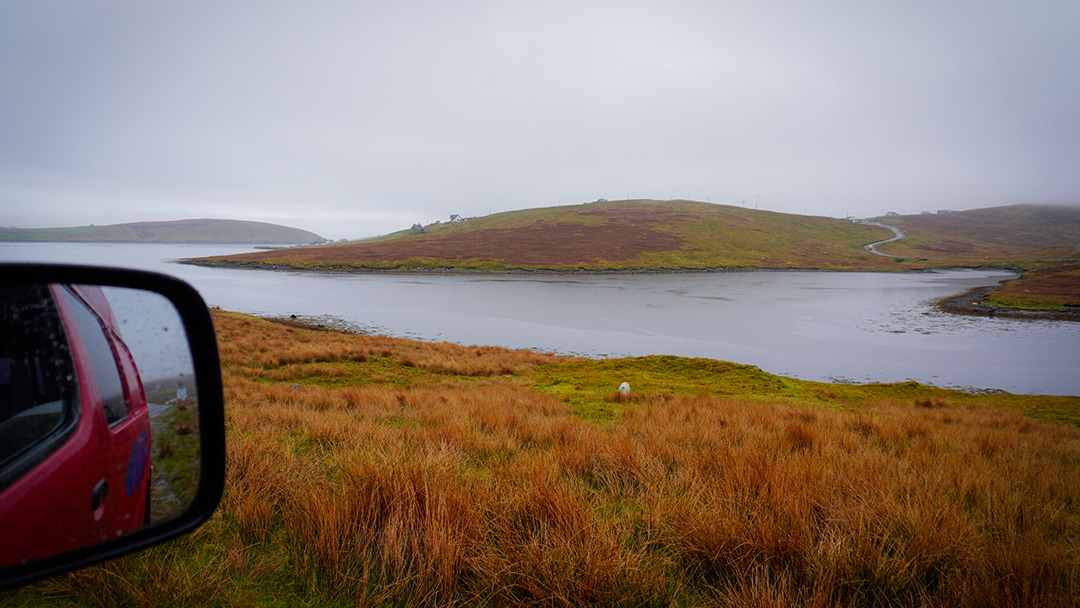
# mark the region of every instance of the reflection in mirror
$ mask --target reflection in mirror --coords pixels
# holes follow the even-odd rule
[[[121,338],[132,354],[143,386],[151,427],[152,444],[151,455],[152,469],[150,523],[162,521],[181,511],[189,505],[197,488],[200,467],[197,388],[191,355],[182,320],[170,301],[160,294],[136,289],[105,287],[104,291],[117,321]]]
[[[198,485],[199,458],[198,400],[193,362],[183,323],[173,304],[161,294],[136,289],[62,284],[17,284],[0,287],[0,568],[27,563],[120,536],[179,514],[192,500]]]

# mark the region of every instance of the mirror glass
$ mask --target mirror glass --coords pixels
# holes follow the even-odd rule
[[[183,511],[195,497],[200,469],[198,398],[193,361],[182,319],[171,301],[158,293],[136,289],[80,284],[41,283],[0,285],[0,568],[23,564],[111,539],[169,519]]]

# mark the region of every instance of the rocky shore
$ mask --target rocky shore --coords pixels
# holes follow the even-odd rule
[[[1057,310],[1007,308],[992,305],[986,302],[986,296],[997,289],[997,286],[975,288],[957,296],[951,296],[937,301],[937,307],[944,312],[977,316],[995,316],[1009,318],[1057,320],[1080,321],[1080,309],[1063,311]]]

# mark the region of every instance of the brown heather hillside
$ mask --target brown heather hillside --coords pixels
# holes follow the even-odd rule
[[[566,270],[697,269],[732,267],[757,268],[830,268],[865,269],[898,268],[895,262],[862,250],[862,245],[891,235],[887,230],[831,218],[798,216],[690,201],[617,201],[509,212],[469,220],[463,223],[429,226],[424,234],[402,233],[368,241],[213,258],[207,261],[309,268],[330,267],[360,269]]]
[[[1008,206],[938,214],[927,214],[876,218],[884,223],[895,226],[905,232],[905,239],[882,245],[878,249],[883,252],[898,255],[995,261],[1046,259],[1071,259],[1080,261],[1080,208],[1027,205]]]

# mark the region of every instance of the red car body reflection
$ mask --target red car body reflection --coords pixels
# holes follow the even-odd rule
[[[151,435],[150,420],[143,388],[133,357],[118,333],[119,325],[103,292],[97,286],[37,285],[42,300],[52,300],[43,307],[41,324],[58,323],[63,330],[33,333],[17,328],[6,333],[7,351],[0,354],[0,387],[8,412],[0,412],[0,567],[19,564],[79,548],[136,530],[149,521],[150,455]],[[36,344],[21,356],[13,343]],[[58,379],[67,386],[57,390],[49,385]],[[51,345],[40,346],[43,335],[51,338]],[[19,315],[2,320],[9,327]],[[42,356],[42,347],[59,349]]]

